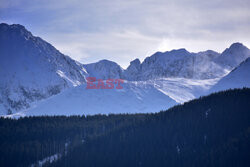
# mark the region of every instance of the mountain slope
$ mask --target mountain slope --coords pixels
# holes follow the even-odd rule
[[[0,81],[0,104],[2,109],[1,114],[11,113],[12,112],[29,107],[30,102],[46,98],[60,92],[66,88],[79,85],[86,82],[84,76],[86,74],[82,66],[77,62],[62,54],[51,45],[38,37],[35,37],[21,25],[9,25],[2,23],[0,26],[0,78],[2,78]]]
[[[146,83],[138,83],[126,82],[120,85],[124,88],[122,89],[86,89],[86,84],[76,87],[67,90],[58,95],[52,97],[43,101],[33,103],[31,108],[17,113],[12,116],[19,116],[40,115],[84,115],[104,114],[115,113],[148,113],[157,112],[161,110],[166,109],[178,103],[155,88],[151,85]]]
[[[199,97],[206,94],[209,89],[218,81],[218,79],[198,80],[183,78],[165,78],[161,79],[144,81],[126,81],[122,85],[124,89],[112,89],[108,90],[96,89],[86,89],[86,84],[68,89],[60,94],[39,102],[33,103],[31,104],[31,108],[23,110],[14,114],[7,116],[10,117],[14,117],[34,115],[83,115],[81,114],[90,115],[97,114],[120,113],[146,113],[157,112],[171,107],[179,103],[183,103]]]
[[[219,78],[213,79],[208,79],[204,80],[183,78],[161,78],[163,79],[158,79],[146,81],[148,83],[152,85],[157,89],[168,96],[175,100],[175,101],[179,103],[183,103],[194,99],[206,94],[209,89],[215,84],[218,82]]]
[[[248,58],[243,62],[236,68],[232,71],[226,76],[221,79],[218,83],[213,86],[209,92],[214,92],[228,89],[248,87],[249,89],[250,85],[250,58]]]

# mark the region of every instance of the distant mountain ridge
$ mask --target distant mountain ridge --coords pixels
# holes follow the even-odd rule
[[[157,52],[151,56],[146,58],[142,63],[139,59],[132,60],[127,69],[122,69],[117,63],[110,61],[106,60],[102,60],[96,63],[92,63],[88,65],[84,65],[89,74],[97,75],[100,74],[102,78],[106,79],[110,76],[114,76],[128,80],[133,81],[145,81],[151,79],[166,78],[175,78],[177,77],[197,79],[212,79],[222,77],[227,74],[236,67],[243,61],[250,56],[250,50],[241,43],[234,43],[221,54],[211,50],[208,50],[203,52],[193,53],[189,52],[185,49],[180,49],[164,52]]]
[[[140,64],[136,59],[136,66],[134,61],[132,61],[129,67],[125,70],[125,74],[124,78],[131,80],[144,80],[167,77],[178,77],[198,79],[209,79],[221,77],[223,76],[236,67],[243,61],[250,56],[250,50],[240,43],[234,43],[227,49],[221,54],[218,53],[211,50],[195,53],[190,53],[185,49],[181,49],[164,52],[158,52],[147,58]],[[225,61],[222,60],[225,58]]]
[[[100,79],[119,78],[132,82],[136,85],[143,83],[153,85],[152,92],[158,91],[162,92],[167,96],[172,97],[175,102],[184,102],[200,95],[218,80],[226,75],[250,56],[250,50],[241,43],[234,43],[221,54],[211,50],[195,53],[188,52],[186,49],[180,49],[164,52],[157,52],[151,56],[146,58],[141,63],[139,59],[132,60],[127,69],[124,69],[114,62],[107,60],[102,60],[98,62],[89,64],[82,64],[61,53],[50,44],[38,37],[34,37],[24,26],[17,24],[10,25],[3,23],[0,26],[0,78],[0,113],[1,115],[14,113],[29,108],[31,103],[45,99],[60,93],[66,89],[78,86],[86,83],[85,78],[89,76]],[[151,94],[145,93],[143,89],[138,87],[138,92],[132,93],[134,97],[140,94],[146,95],[135,105],[144,105],[144,98],[150,101],[148,97]],[[152,100],[159,98],[161,93],[153,93],[158,96],[151,97]],[[111,107],[118,104],[109,103]],[[105,96],[107,92],[103,92],[102,96]],[[170,100],[172,105],[175,103]]]

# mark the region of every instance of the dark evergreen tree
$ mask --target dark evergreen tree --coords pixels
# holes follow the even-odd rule
[[[156,114],[131,114],[80,116],[70,116],[72,117],[60,116],[26,117],[18,119],[8,119],[0,118],[0,166],[28,166],[54,154],[61,154],[59,160],[51,164],[47,162],[46,166],[55,166],[62,167],[67,166],[74,167],[84,166],[88,167],[97,166],[177,166],[250,166],[250,147],[249,143],[250,129],[250,88],[232,90],[221,92],[197,99]]]

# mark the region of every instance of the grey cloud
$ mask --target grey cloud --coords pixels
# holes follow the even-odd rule
[[[0,14],[5,21],[20,23],[25,25],[36,35],[43,37],[64,52],[84,63],[92,62],[104,58],[116,61],[124,66],[128,65],[129,61],[137,57],[142,59],[160,48],[167,50],[180,47],[184,47],[192,51],[197,51],[205,49],[213,49],[221,51],[232,42],[238,41],[243,42],[246,46],[250,44],[250,0],[212,0],[208,1],[194,0],[107,0],[94,0],[90,1],[84,0],[62,0],[59,4],[57,0],[22,0],[18,1],[8,0],[0,0]]]

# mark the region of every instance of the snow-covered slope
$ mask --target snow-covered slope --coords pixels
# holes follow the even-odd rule
[[[81,64],[62,54],[51,45],[38,37],[35,37],[21,25],[14,25],[0,24],[0,101],[1,114],[11,113],[28,107],[31,102],[49,97],[60,92],[64,89],[70,87],[79,85],[86,82],[84,76],[86,74]]]
[[[173,106],[179,103],[183,103],[205,94],[218,80],[218,79],[199,80],[183,78],[163,78],[161,79],[142,81],[127,81],[121,85],[125,88],[120,90],[115,89],[109,90],[86,89],[86,84],[69,89],[57,95],[41,101],[37,102],[31,104],[31,108],[20,111],[7,117],[15,117],[31,115],[72,115],[77,114],[81,115],[84,114],[88,115],[97,114],[120,113],[135,113],[156,112]]]
[[[84,115],[102,114],[117,113],[135,113],[158,112],[161,110],[166,109],[178,103],[173,100],[160,91],[156,89],[153,85],[142,82],[126,82],[122,85],[124,89],[86,89],[86,84],[73,88],[68,89],[60,94],[50,97],[49,99],[34,103],[30,109],[19,112],[15,116],[22,115],[20,116],[27,115]]]
[[[243,62],[236,68],[232,71],[226,76],[224,77],[208,91],[210,92],[208,93],[215,92],[232,88],[237,88],[250,87],[250,58],[248,58]]]
[[[201,80],[197,79],[177,78],[162,78],[160,79],[145,81],[149,84],[153,85],[154,87],[179,103],[183,103],[199,97],[206,94],[207,91],[215,84],[216,84],[219,79],[220,78]]]

